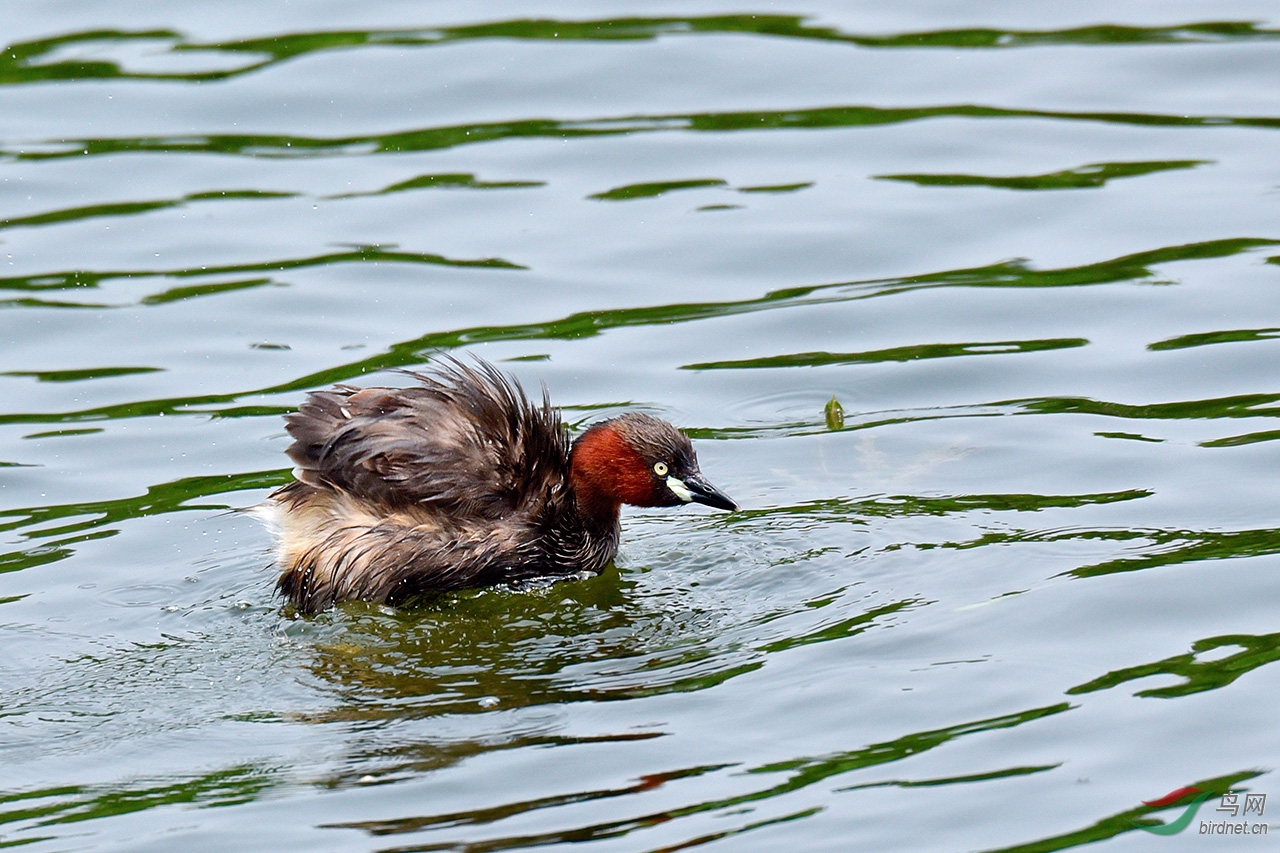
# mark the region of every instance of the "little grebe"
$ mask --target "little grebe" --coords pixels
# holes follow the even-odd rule
[[[294,442],[286,451],[295,464],[295,481],[275,491],[261,508],[276,532],[282,574],[277,587],[296,609],[309,614],[350,599],[399,604],[429,592],[601,570],[618,551],[620,505],[673,506],[694,502],[732,511],[738,506],[703,478],[689,439],[663,420],[633,412],[593,425],[571,443],[544,390],[541,407],[528,401],[519,383],[479,360],[474,368],[455,361],[414,377],[421,383],[407,388],[357,388],[345,386],[314,393],[285,422]]]

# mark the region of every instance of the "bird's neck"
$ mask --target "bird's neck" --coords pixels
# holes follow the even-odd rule
[[[570,452],[570,481],[579,513],[588,526],[599,531],[610,531],[617,527],[621,503],[642,503],[651,489],[651,482],[643,459],[612,426],[606,423],[591,428],[576,440]]]

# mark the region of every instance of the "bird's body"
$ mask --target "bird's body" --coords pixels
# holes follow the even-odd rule
[[[529,402],[519,385],[483,362],[474,367],[453,363],[415,377],[420,384],[405,388],[338,388],[314,393],[287,421],[296,480],[272,494],[263,508],[278,536],[279,589],[299,611],[314,612],[348,599],[400,604],[430,592],[600,571],[617,553],[620,503],[648,506],[676,505],[694,500],[727,509],[737,507],[702,479],[689,440],[665,422],[643,414],[628,414],[592,426],[573,445],[545,394],[541,406]]]

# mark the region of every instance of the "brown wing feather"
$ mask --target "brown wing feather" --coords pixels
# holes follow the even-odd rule
[[[532,405],[519,385],[483,362],[474,367],[452,360],[428,373],[412,373],[421,384],[401,389],[343,387],[311,394],[298,412],[286,418],[287,430],[295,441],[286,451],[297,466],[297,478],[310,486],[336,488],[354,496],[388,505],[429,504],[446,511],[491,518],[503,517],[523,505],[549,497],[545,492],[567,477],[567,439],[558,416],[544,396],[541,407]]]

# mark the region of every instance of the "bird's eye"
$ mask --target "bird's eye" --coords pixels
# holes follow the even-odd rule
[[[666,476],[669,469],[666,463],[660,461],[654,464],[653,470],[655,474],[660,477]]]

